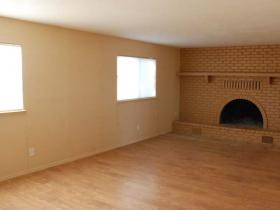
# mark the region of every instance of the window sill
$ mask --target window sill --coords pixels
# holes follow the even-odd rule
[[[21,109],[19,110],[12,110],[0,111],[0,114],[4,114],[15,113],[22,113],[27,111],[25,109]]]
[[[152,100],[157,99],[157,97],[148,97],[144,98],[140,98],[132,99],[121,100],[117,101],[118,105],[120,103],[135,102],[139,101]]]

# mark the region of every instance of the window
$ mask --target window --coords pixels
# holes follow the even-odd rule
[[[5,112],[23,110],[23,97],[22,76],[22,52],[20,46],[4,44],[0,44],[0,112]]]
[[[146,98],[152,97],[156,97],[156,60],[152,59],[141,58],[118,56],[117,59],[117,101],[128,100]]]

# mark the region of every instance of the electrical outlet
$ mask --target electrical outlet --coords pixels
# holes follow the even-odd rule
[[[34,147],[30,147],[28,151],[30,157],[32,157],[36,155],[36,149]]]

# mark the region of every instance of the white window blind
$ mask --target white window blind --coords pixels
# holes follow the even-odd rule
[[[22,52],[21,47],[16,45],[0,44],[0,112],[5,112],[22,110],[24,109],[23,100],[22,64]]]
[[[132,57],[118,56],[117,59],[117,101],[128,100],[146,98],[152,97],[156,97],[156,60],[152,59],[140,58]]]

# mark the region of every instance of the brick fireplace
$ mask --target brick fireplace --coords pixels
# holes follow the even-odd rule
[[[181,90],[180,97],[180,120],[174,123],[174,130],[179,133],[183,133],[197,135],[202,135],[216,138],[238,140],[250,142],[272,142],[280,145],[280,45],[266,45],[264,46],[229,47],[211,48],[189,48],[181,50],[181,72],[179,73]]]

